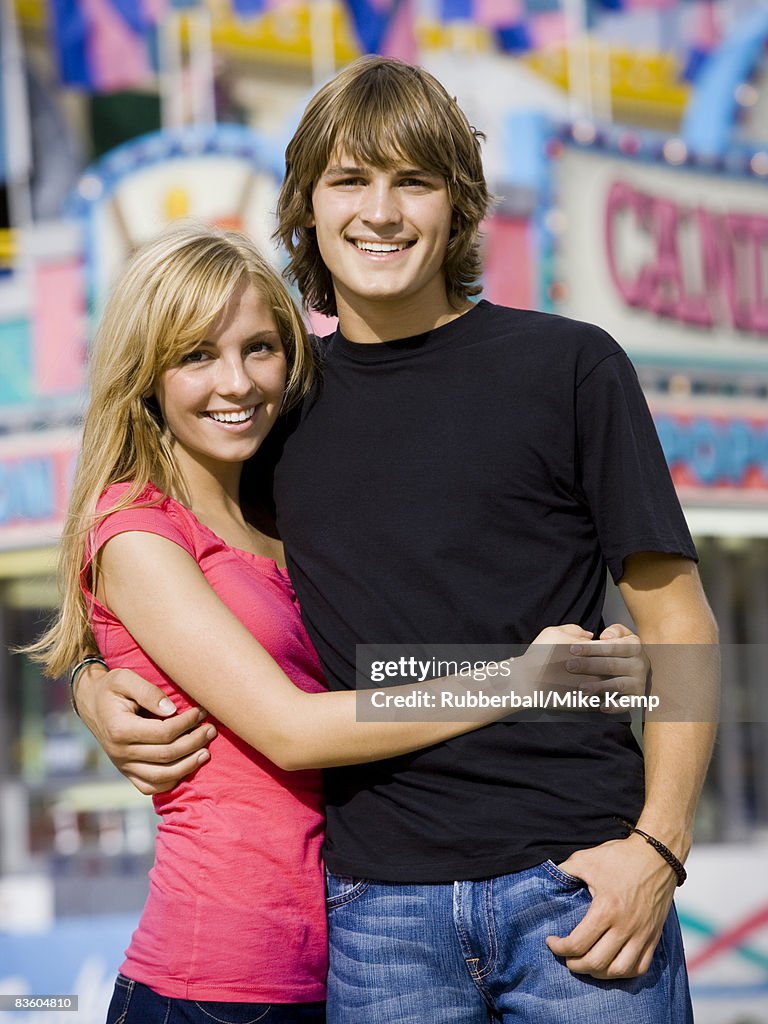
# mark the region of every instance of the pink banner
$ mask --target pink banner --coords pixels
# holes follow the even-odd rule
[[[34,309],[32,329],[34,368],[34,391],[41,395],[75,394],[83,387],[86,355],[85,330],[85,303],[83,291],[83,271],[79,260],[74,259],[64,262],[41,264],[36,268]]]
[[[534,277],[535,264],[531,226],[527,220],[505,216],[498,214],[483,224],[485,252],[484,296],[492,302],[518,308],[532,309],[537,303],[537,292]]]

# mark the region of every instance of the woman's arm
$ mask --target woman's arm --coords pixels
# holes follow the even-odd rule
[[[363,722],[356,719],[357,696],[355,692],[308,694],[297,688],[212,589],[192,557],[173,542],[158,535],[136,531],[118,534],[105,544],[100,557],[100,600],[115,614],[149,656],[196,701],[229,728],[279,766],[291,770],[374,761],[416,750],[481,727],[489,721],[510,714],[509,708],[490,710],[484,722],[409,721]],[[527,687],[526,658],[516,659],[504,684],[522,691]],[[467,679],[440,680],[441,692],[453,687],[458,694],[467,691]],[[550,633],[549,643],[589,638],[582,630],[580,634]]]

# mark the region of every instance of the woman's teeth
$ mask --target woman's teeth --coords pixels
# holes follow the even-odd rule
[[[235,412],[209,412],[207,415],[215,421],[219,422],[230,423],[244,422],[252,417],[255,411],[255,406],[248,409]]]

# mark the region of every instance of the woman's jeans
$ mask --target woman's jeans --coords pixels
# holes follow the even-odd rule
[[[592,899],[584,884],[549,861],[527,870],[482,881],[458,881],[451,884],[417,885],[377,882],[327,875],[330,952],[328,1024],[602,1024],[693,1024],[680,928],[674,908],[670,912],[649,971],[639,978],[606,981],[572,973],[545,945],[547,935],[567,935],[585,915]]]
[[[258,1024],[325,1024],[325,1003],[275,1004],[200,1001],[179,999],[159,995],[146,986],[118,974],[112,1000],[108,1011],[106,1024]]]

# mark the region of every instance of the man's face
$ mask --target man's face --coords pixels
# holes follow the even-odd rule
[[[348,311],[364,319],[367,313],[380,316],[384,309],[417,305],[422,314],[434,314],[436,319],[449,310],[443,268],[451,228],[452,210],[444,177],[402,163],[389,170],[361,164],[343,151],[336,154],[315,186],[312,196],[313,214],[309,226],[314,226],[321,256],[332,275],[340,318]]]

